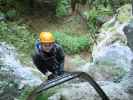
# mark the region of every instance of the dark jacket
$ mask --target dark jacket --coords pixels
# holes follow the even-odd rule
[[[51,73],[59,75],[63,73],[64,69],[64,52],[61,46],[56,43],[54,43],[54,45],[52,49],[51,49],[49,53],[45,52],[42,48],[40,43],[39,42],[38,40],[35,45],[35,54],[33,56],[33,62],[38,69],[44,74],[48,71],[53,72]]]

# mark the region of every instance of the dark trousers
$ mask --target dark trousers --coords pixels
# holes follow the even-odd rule
[[[47,74],[45,73],[49,71],[56,75],[60,75],[61,74],[60,70],[63,68],[59,68],[61,67],[55,63],[51,63],[47,61],[43,60],[43,59],[40,55],[36,54],[34,56],[33,54],[32,60],[33,58],[33,62],[35,65],[39,70],[41,72],[44,74]]]

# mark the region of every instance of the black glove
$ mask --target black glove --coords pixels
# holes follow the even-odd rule
[[[52,74],[48,76],[48,80],[54,79],[56,76],[53,74]]]

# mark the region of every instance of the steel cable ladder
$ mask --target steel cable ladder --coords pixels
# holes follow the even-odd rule
[[[63,75],[59,76],[58,76],[55,78],[51,80],[45,81],[40,85],[34,89],[28,97],[27,100],[36,100],[36,97],[41,93],[44,91],[48,90],[48,89],[61,84],[68,81],[73,79],[76,78],[84,79],[86,81],[90,83],[97,92],[102,99],[103,100],[110,100],[106,94],[105,93],[96,82],[97,81],[94,81],[92,77],[86,73],[84,72],[65,72]]]

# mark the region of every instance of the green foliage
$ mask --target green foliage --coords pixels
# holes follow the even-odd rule
[[[95,34],[98,30],[99,28],[98,24],[99,26],[99,22],[103,22],[102,23],[107,21],[106,18],[108,16],[112,16],[114,12],[115,13],[117,9],[118,8],[124,4],[129,3],[130,3],[130,0],[88,0],[88,3],[90,7],[90,9],[86,12],[83,14],[87,17],[88,21],[87,23],[89,31],[95,38]]]
[[[0,11],[0,17],[4,17],[6,15]]]
[[[56,13],[57,16],[63,16],[68,15],[69,11],[68,13],[68,9],[70,6],[70,0],[57,0],[57,4]]]
[[[10,44],[14,45],[20,53],[24,53],[25,55],[29,55],[31,51],[34,47],[34,45],[35,35],[28,30],[26,25],[18,25],[15,23],[10,23],[0,22],[0,42],[5,42],[5,41]]]
[[[28,13],[26,12],[31,12],[29,10],[31,7],[30,0],[0,0],[0,11],[4,13],[6,15],[8,16],[6,17],[13,18],[17,18],[19,14],[20,15]]]
[[[57,88],[53,88],[51,89],[50,89],[41,93],[41,94],[37,96],[36,100],[48,100],[48,96],[49,97],[57,92],[56,91]]]
[[[111,16],[113,14],[111,9],[110,8],[106,8],[102,6],[100,6],[97,8],[93,7],[92,9],[86,12],[84,12],[84,14],[87,18],[88,22],[87,21],[88,28],[90,33],[95,34],[97,31],[99,27],[98,25],[98,21],[105,22],[105,16]]]
[[[92,39],[93,39],[93,43],[96,43],[96,34],[99,30],[99,29],[103,23],[107,21],[108,19],[107,20],[108,17],[113,15],[113,13],[110,7],[106,8],[104,6],[100,5],[96,8],[97,7],[94,7],[83,13],[83,14],[87,19],[87,24],[88,30],[90,34],[89,34]]]
[[[91,32],[89,33],[95,33],[96,29],[97,31],[96,23],[96,19],[98,15],[98,13],[96,9],[94,8],[92,9],[88,12],[86,14],[88,21],[87,23],[89,31]]]
[[[48,98],[50,95],[51,94],[46,92],[44,93],[39,95],[36,99],[37,100],[48,100]]]
[[[10,10],[6,12],[6,17],[7,15],[9,19],[12,19],[16,17],[17,15],[17,14],[16,10]]]
[[[54,32],[54,36],[55,36],[57,42],[62,45],[66,53],[70,54],[79,53],[82,51],[87,49],[90,48],[91,42],[91,41],[87,35],[81,36],[80,37],[72,36],[68,35],[64,33]]]
[[[101,5],[105,7],[111,7],[111,8],[115,14],[116,12],[116,10],[121,6],[128,3],[131,3],[131,0],[88,0],[88,1],[90,8],[94,7],[98,8],[96,7],[100,7],[98,6]]]
[[[24,88],[22,92],[21,90],[21,93],[19,97],[18,96],[18,100],[26,100],[27,98],[34,89],[36,87],[28,87],[28,86]]]
[[[0,2],[4,3],[8,3],[8,4],[14,1],[18,1],[16,0],[0,0]]]
[[[95,6],[96,7],[100,5],[103,5],[107,7],[108,6],[112,6],[113,7],[115,5],[119,6],[119,7],[124,4],[129,3],[132,1],[130,0],[88,0],[89,5]]]
[[[6,17],[8,17],[10,19],[15,19],[19,13],[20,4],[19,3],[17,0],[0,0],[0,11],[4,13]],[[21,7],[21,9],[22,9],[22,8]]]

